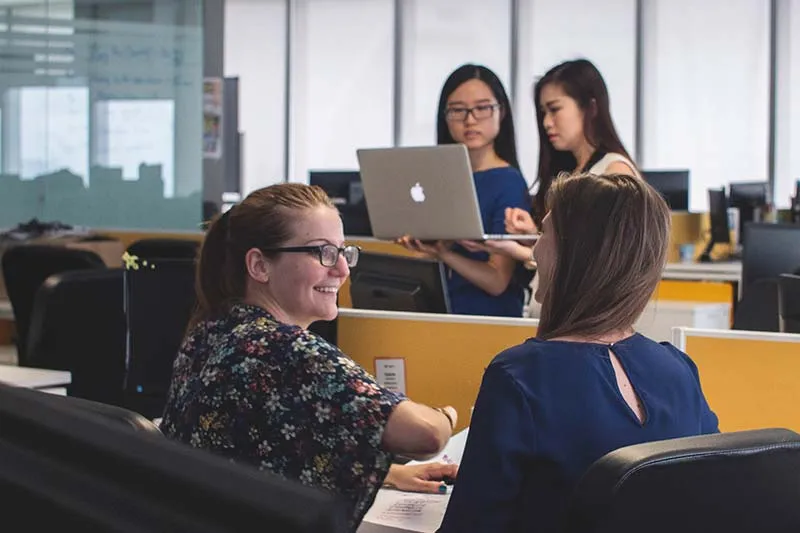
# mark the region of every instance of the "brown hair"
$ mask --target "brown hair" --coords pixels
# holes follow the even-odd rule
[[[335,208],[325,192],[320,187],[294,183],[282,183],[253,191],[239,204],[214,219],[207,232],[200,251],[196,275],[196,288],[197,308],[190,322],[190,328],[199,322],[219,315],[227,311],[231,305],[245,297],[246,275],[245,254],[252,248],[265,249],[281,246],[292,237],[293,224],[301,211],[321,206]]]
[[[658,283],[666,260],[671,224],[670,211],[664,199],[643,180],[625,175],[602,175],[582,174],[562,177],[552,183],[547,200],[556,243],[557,256],[551,278],[545,287],[538,336],[543,339],[574,335],[591,337],[630,328],[642,313]]]
[[[562,172],[584,172],[589,169],[576,169],[577,161],[570,151],[557,151],[546,134],[543,123],[544,114],[540,104],[542,90],[546,85],[557,84],[569,97],[573,98],[584,113],[583,131],[587,140],[597,151],[618,153],[632,161],[617,132],[610,113],[610,101],[607,86],[601,74],[594,64],[584,58],[564,62],[550,69],[534,86],[534,106],[536,110],[537,126],[539,134],[539,161],[537,177],[534,185],[538,182],[538,189],[533,200],[533,217],[539,227],[545,214],[546,195],[554,179]]]

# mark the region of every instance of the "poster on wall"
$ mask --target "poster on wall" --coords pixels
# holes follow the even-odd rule
[[[223,79],[220,77],[210,77],[204,79],[203,86],[203,157],[207,159],[220,159],[222,155],[223,85]]]

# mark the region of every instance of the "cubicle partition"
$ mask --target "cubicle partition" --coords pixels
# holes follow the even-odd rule
[[[468,426],[470,412],[475,400],[485,368],[499,352],[535,336],[538,322],[531,319],[391,312],[348,309],[341,309],[338,321],[338,343],[341,350],[378,378],[380,383],[405,393],[414,400],[433,406],[453,405],[459,413],[458,430]]]
[[[484,370],[497,353],[536,335],[538,320],[533,319],[393,312],[341,308],[337,324],[337,342],[342,351],[376,376],[382,385],[396,388],[413,399],[434,406],[451,404],[460,412],[459,427],[468,426],[470,409],[474,404]],[[637,330],[651,338],[661,341],[669,340],[674,325],[686,325],[716,328],[725,326],[729,319],[725,304],[687,304],[679,302],[651,302],[636,324]]]
[[[784,427],[800,432],[800,334],[790,334],[707,329],[675,328],[672,342],[690,355],[697,365],[702,385],[711,407],[719,417],[721,431],[734,431],[772,427]]]

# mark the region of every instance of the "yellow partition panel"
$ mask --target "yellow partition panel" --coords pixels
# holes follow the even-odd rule
[[[654,300],[686,301],[712,303],[721,303],[732,304],[735,297],[733,284],[726,282],[694,281],[672,280],[667,279],[660,281],[653,296]]]
[[[403,359],[406,391],[410,399],[432,406],[452,405],[457,409],[459,416],[458,429],[467,427],[484,371],[496,354],[529,338],[535,336],[537,321],[528,319],[504,319],[500,318],[352,310],[342,309],[338,321],[338,344],[342,351],[374,375],[377,373],[376,360],[381,359]]]
[[[800,335],[731,331],[700,330],[696,332],[685,328],[685,350],[697,364],[703,389],[710,405],[719,418],[721,431],[733,431],[772,427],[784,427],[800,432]]]

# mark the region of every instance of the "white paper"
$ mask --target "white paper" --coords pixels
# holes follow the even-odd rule
[[[387,489],[381,489],[378,493],[374,503],[364,518],[364,522],[390,528],[394,530],[418,532],[423,533],[434,533],[440,527],[449,499],[449,494],[443,495],[414,493],[410,493]]]
[[[382,359],[376,359],[376,379],[378,384],[382,387],[396,393],[406,394],[405,371],[405,364],[404,359],[400,358],[390,359]]]
[[[422,461],[409,461],[408,464],[412,465],[416,464],[433,463],[439,462],[446,463],[460,464],[462,459],[469,430],[468,428],[451,437],[444,449],[436,456],[428,460]]]

